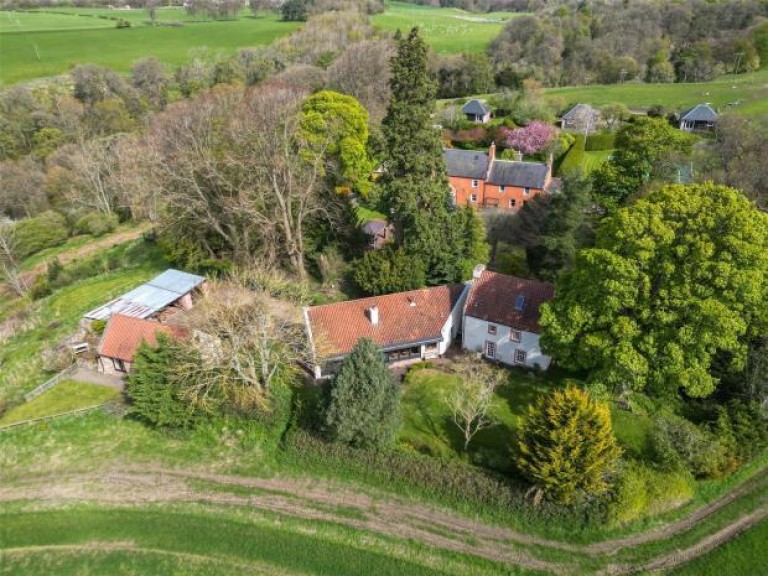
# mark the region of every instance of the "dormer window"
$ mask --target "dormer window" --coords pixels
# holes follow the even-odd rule
[[[521,312],[524,310],[526,302],[526,298],[522,295],[518,295],[516,298],[515,303],[515,310]]]

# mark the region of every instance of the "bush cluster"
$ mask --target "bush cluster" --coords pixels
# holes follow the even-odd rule
[[[607,132],[606,133],[594,134],[587,136],[585,143],[585,151],[605,151],[615,149],[615,143],[616,133]]]
[[[69,235],[69,229],[66,219],[62,214],[52,211],[48,211],[34,217],[23,219],[14,225],[18,240],[18,247],[19,257],[23,258],[40,251],[63,243]]]
[[[74,226],[75,232],[82,234],[89,234],[96,237],[101,236],[109,232],[114,231],[118,224],[119,220],[117,214],[105,214],[100,212],[92,211],[85,214],[78,218]]]

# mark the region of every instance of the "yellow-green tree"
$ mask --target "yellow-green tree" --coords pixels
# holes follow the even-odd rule
[[[562,504],[571,504],[581,495],[593,495],[605,492],[608,487],[607,478],[621,452],[613,433],[608,405],[591,398],[587,391],[569,385],[566,389],[554,391],[529,408],[520,430],[518,467],[523,474],[534,486],[537,500],[543,497]]]

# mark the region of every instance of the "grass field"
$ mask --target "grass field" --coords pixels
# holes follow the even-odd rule
[[[390,2],[385,12],[372,17],[373,24],[382,29],[392,31],[399,29],[405,32],[414,26],[418,26],[429,45],[438,53],[473,53],[482,52],[503,27],[505,22],[518,14],[509,12],[495,12],[484,14],[476,14],[453,8],[441,8],[396,2]]]
[[[24,403],[9,411],[0,418],[0,427],[8,424],[60,414],[70,411],[98,405],[116,397],[120,393],[117,389],[71,380],[65,380],[28,402]]]
[[[136,21],[132,28],[116,29],[114,21],[82,16],[44,13],[23,13],[19,26],[27,29],[14,31],[13,15],[8,22],[8,13],[0,13],[0,50],[3,55],[3,64],[0,68],[0,84],[10,84],[64,73],[77,64],[94,63],[125,72],[137,59],[153,55],[168,65],[176,66],[189,59],[191,50],[204,47],[217,51],[231,52],[239,48],[266,44],[297,29],[300,24],[280,22],[274,13],[257,18],[245,13],[236,21],[213,21],[188,22],[182,27],[153,27],[142,24],[146,17],[144,11],[110,12]],[[185,13],[180,8],[161,11],[168,20],[184,20]]]
[[[700,103],[707,102],[720,109],[731,103],[741,102],[732,109],[745,114],[754,114],[768,112],[768,68],[755,73],[723,77],[707,83],[635,84],[598,85],[547,89],[544,94],[549,100],[568,104],[582,102],[598,106],[610,103],[622,103],[634,110],[645,110],[654,105],[661,105],[674,110],[680,109]]]

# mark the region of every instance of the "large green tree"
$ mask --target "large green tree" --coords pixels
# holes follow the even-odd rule
[[[367,339],[360,339],[351,354],[345,358],[338,373],[328,387],[326,400],[323,407],[322,422],[326,434],[329,439],[358,447],[369,448],[381,448],[392,441],[400,423],[400,389],[384,363],[381,351],[373,342]]]
[[[336,188],[352,188],[365,195],[370,188],[370,174],[374,166],[367,152],[368,130],[368,114],[364,107],[353,97],[325,89],[309,97],[303,105],[300,117],[300,132],[303,138],[303,143],[311,152],[308,159],[311,163],[319,153],[325,160],[326,175],[330,180],[330,184]]]
[[[476,215],[456,210],[452,203],[443,155],[440,132],[434,128],[435,84],[428,74],[427,60],[428,48],[415,27],[406,37],[397,36],[397,52],[391,61],[392,76],[390,81],[391,99],[382,127],[385,144],[384,174],[381,179],[382,192],[395,225],[398,244],[425,263],[427,284],[437,284],[464,280],[482,252],[483,234],[479,242],[467,242],[467,233],[482,230],[482,222],[472,223]]]
[[[690,135],[673,127],[664,119],[644,117],[638,117],[620,128],[616,136],[615,145],[616,149],[609,160],[594,173],[594,191],[603,204],[610,208],[625,201],[629,196],[641,190],[643,186],[651,180],[674,181],[683,158],[689,154],[692,142]]]
[[[542,307],[542,346],[562,364],[570,368],[590,370],[592,379],[620,391],[648,389],[655,393],[683,391],[692,396],[708,396],[718,383],[709,371],[714,358],[721,358],[731,370],[743,369],[749,339],[768,330],[768,215],[761,213],[739,191],[712,183],[692,186],[669,185],[604,220],[598,232],[595,248],[581,251],[572,271],[560,277],[554,300]]]
[[[529,407],[520,429],[518,466],[523,474],[535,487],[539,496],[564,504],[570,504],[582,494],[590,495],[604,493],[608,487],[607,478],[621,452],[613,433],[609,405],[593,400],[587,392],[572,385],[563,390],[557,390],[544,397],[536,404]]]

